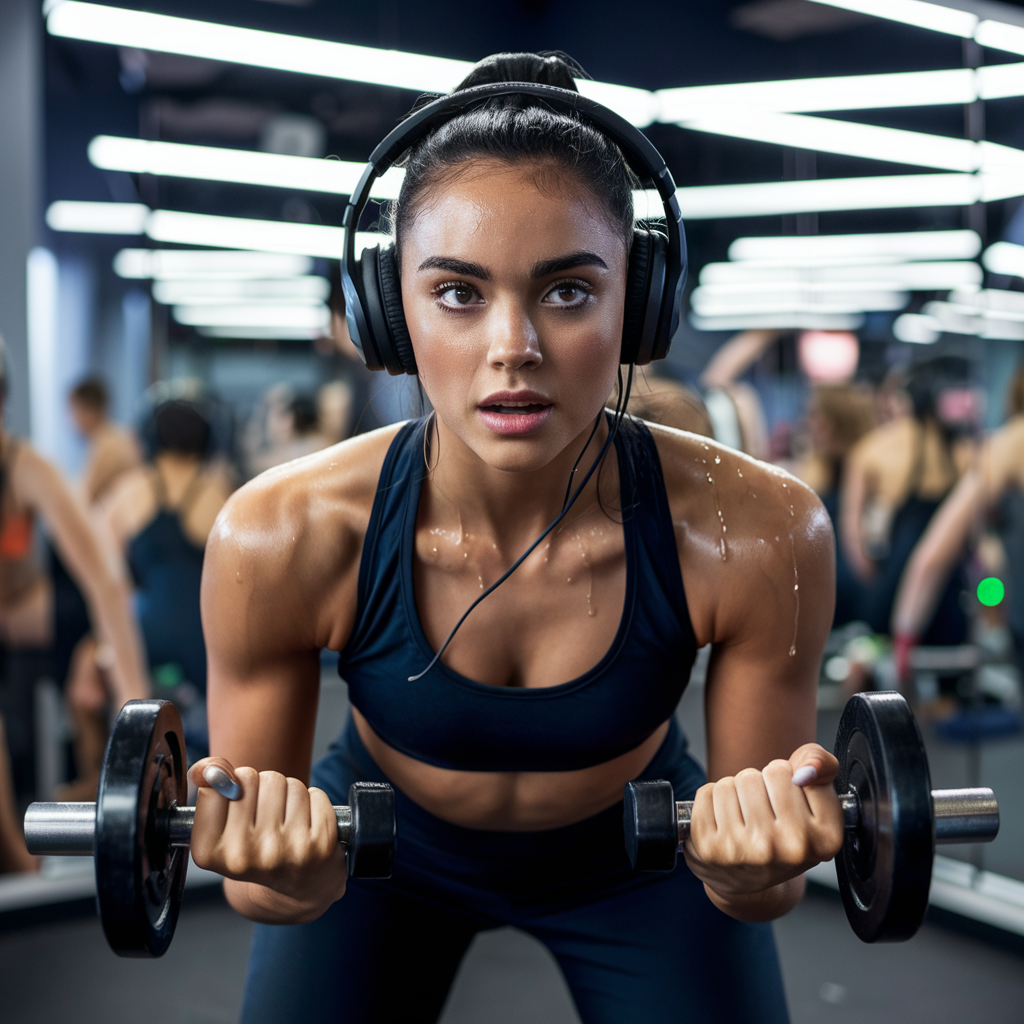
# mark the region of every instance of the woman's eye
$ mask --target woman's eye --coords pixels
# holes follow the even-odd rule
[[[571,306],[580,305],[586,298],[589,292],[580,284],[567,282],[555,286],[545,297],[544,301],[554,305],[563,306]]]
[[[449,285],[436,293],[438,299],[445,305],[452,307],[466,306],[474,303],[476,296],[475,290],[468,285]]]

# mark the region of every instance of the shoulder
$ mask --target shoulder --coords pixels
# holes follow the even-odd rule
[[[267,471],[242,487],[226,500],[208,537],[203,588],[212,591],[226,586],[256,605],[300,606],[306,615],[313,606],[328,612],[329,596],[340,590],[353,593],[363,542],[369,521],[381,469],[388,449],[400,427],[392,426],[345,441]]]
[[[893,446],[898,446],[901,450],[907,443],[914,431],[914,421],[908,417],[901,417],[875,427],[862,437],[852,448],[849,456],[850,460],[864,464],[883,459],[893,450]]]
[[[991,483],[994,488],[1000,491],[1008,486],[1024,486],[1024,459],[1021,454],[1024,449],[1024,415],[1014,417],[992,435],[987,446],[988,472],[991,477]]]
[[[834,542],[831,521],[819,498],[809,486],[785,471],[705,438],[651,425],[665,476],[666,490],[694,629],[700,641],[722,640],[745,623],[761,619],[766,604],[792,593],[795,572],[801,576],[801,589],[830,602],[833,584]]]

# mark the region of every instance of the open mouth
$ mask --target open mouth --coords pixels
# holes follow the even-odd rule
[[[538,403],[504,403],[502,404],[495,404],[481,405],[480,408],[489,412],[505,415],[527,415],[541,412],[549,408],[549,405]]]
[[[555,406],[542,395],[525,391],[518,392],[495,393],[487,397],[478,406],[478,416],[487,428],[497,434],[509,436],[530,434],[541,427],[549,417]]]

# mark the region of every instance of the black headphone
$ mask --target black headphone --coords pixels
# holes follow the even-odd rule
[[[366,366],[372,370],[386,369],[392,375],[417,373],[415,359],[401,300],[401,289],[393,244],[365,249],[359,259],[355,251],[357,227],[374,182],[386,172],[403,152],[443,123],[490,98],[511,95],[535,96],[556,110],[580,116],[618,144],[627,161],[642,182],[651,180],[663,200],[666,217],[665,231],[647,226],[635,227],[628,263],[621,362],[641,365],[665,357],[679,322],[683,287],[686,279],[686,244],[674,180],[659,152],[639,130],[614,112],[576,92],[540,83],[491,83],[468,88],[443,97],[419,109],[392,131],[374,150],[346,208],[343,221],[345,235],[341,274],[349,333]]]

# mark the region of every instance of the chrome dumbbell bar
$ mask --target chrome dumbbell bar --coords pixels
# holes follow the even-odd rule
[[[70,856],[92,856],[94,852],[96,823],[96,804],[91,802],[34,802],[27,809],[24,821],[25,840],[30,853],[37,855]],[[189,847],[196,807],[190,806],[172,807],[167,813],[168,840],[171,847]],[[351,806],[334,806],[338,828],[338,842],[346,844],[350,843],[353,821]]]
[[[931,791],[936,844],[991,842],[998,835],[1000,819],[997,800],[992,789],[982,787]],[[846,830],[856,831],[862,823],[861,805],[857,792],[850,791],[840,796]],[[693,801],[676,801],[676,811],[680,849],[689,837]]]

